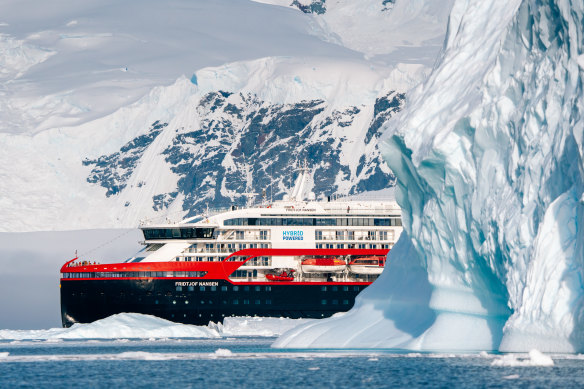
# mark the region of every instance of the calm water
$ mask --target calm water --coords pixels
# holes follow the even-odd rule
[[[388,351],[345,351],[275,350],[269,347],[274,338],[228,338],[208,340],[183,339],[177,340],[155,340],[61,341],[57,342],[39,341],[0,341],[0,387],[67,387],[80,386],[84,388],[119,387],[135,387],[220,388],[224,387],[253,388],[293,386],[298,387],[333,387],[337,388],[380,387],[584,387],[584,361],[576,356],[554,357],[554,367],[504,367],[491,365],[498,356],[427,354],[399,354]]]

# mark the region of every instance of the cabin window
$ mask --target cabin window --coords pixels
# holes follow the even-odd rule
[[[344,231],[336,231],[335,236],[336,240],[344,240]]]
[[[254,301],[255,305],[260,305],[261,304],[261,300],[257,299]]]
[[[343,301],[343,305],[348,305],[349,304],[349,300],[345,299]]]
[[[327,300],[326,299],[322,299],[321,302],[322,305],[326,305],[327,304]]]
[[[271,305],[272,303],[271,299],[266,299],[265,302],[267,305]]]
[[[176,291],[182,291],[182,286],[176,286]]]

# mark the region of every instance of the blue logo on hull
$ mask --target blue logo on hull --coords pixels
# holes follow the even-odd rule
[[[283,240],[293,240],[297,241],[299,240],[303,240],[303,231],[295,230],[297,231],[283,231]]]

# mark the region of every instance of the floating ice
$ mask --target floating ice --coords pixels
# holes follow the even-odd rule
[[[494,360],[491,364],[493,366],[504,366],[508,367],[525,366],[545,366],[543,367],[555,366],[552,358],[534,349],[530,351],[527,358],[521,357],[517,355],[513,354],[507,354],[500,357]]]
[[[233,356],[233,352],[231,350],[227,349],[219,348],[213,354],[214,356],[223,357],[228,357]]]
[[[220,336],[217,331],[207,327],[188,325],[171,322],[167,320],[152,316],[133,313],[122,313],[87,324],[75,324],[69,328],[56,328],[45,330],[0,330],[0,339],[46,339],[50,341],[57,339],[103,339],[136,338],[216,338]]]
[[[199,326],[176,323],[150,315],[131,313],[121,313],[87,324],[76,324],[69,328],[56,328],[45,330],[0,330],[0,339],[29,340],[43,340],[50,343],[60,342],[64,339],[115,339],[116,342],[125,343],[131,341],[128,339],[146,339],[154,341],[159,339],[180,338],[207,338],[230,337],[272,337],[277,336],[301,324],[313,321],[312,319],[261,318],[257,317],[226,317],[223,324],[211,323],[207,326]]]
[[[273,337],[278,336],[291,329],[301,324],[314,321],[316,319],[297,319],[275,318],[247,317],[225,317],[223,324],[211,325],[208,327],[214,328],[223,336],[250,336]]]
[[[274,344],[278,347],[378,347],[430,350],[475,350],[573,352],[584,350],[584,249],[581,227],[584,223],[584,116],[582,71],[578,61],[584,49],[582,37],[583,3],[567,0],[486,2],[481,0],[458,0],[451,11],[444,52],[429,79],[410,95],[408,106],[400,118],[387,124],[384,142],[384,156],[398,179],[396,198],[402,208],[405,233],[389,255],[389,265],[380,279],[358,297],[355,308],[343,317],[305,325],[288,332]]]
[[[155,353],[140,351],[130,351],[128,352],[123,352],[117,355],[120,359],[143,360],[163,360],[174,359],[167,355],[159,353]]]

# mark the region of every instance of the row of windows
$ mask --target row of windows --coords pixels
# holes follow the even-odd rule
[[[316,246],[317,249],[334,249],[332,248],[341,249],[352,249],[356,248],[361,249],[390,249],[390,244],[345,244],[321,243],[317,243]]]
[[[152,239],[205,239],[212,238],[214,229],[212,228],[201,228],[183,227],[181,228],[147,228],[143,229],[144,238],[147,240]]]
[[[241,290],[245,292],[254,291],[258,292],[262,290],[269,292],[272,290],[271,286],[260,286],[258,285],[254,286],[250,286],[246,285],[241,287],[237,285],[231,286],[231,290],[236,292]],[[217,291],[226,292],[229,290],[229,287],[224,285],[220,287],[214,286],[199,286],[198,290],[202,292],[209,291],[213,292]],[[188,286],[187,290],[191,292],[195,290],[195,286]],[[176,286],[176,291],[183,291],[183,286]]]
[[[257,270],[249,271],[249,272],[246,270],[236,270],[229,276],[232,278],[244,278],[251,277],[249,278],[257,277]]]
[[[239,305],[240,300],[238,299],[234,299],[232,300],[222,300],[222,304],[226,305],[230,303],[233,305]],[[199,301],[200,305],[206,305],[204,304],[212,305],[214,301],[210,300],[201,300]],[[242,302],[243,305],[250,305],[251,300],[247,299],[243,299]],[[258,305],[262,304],[262,300],[258,299],[253,300],[254,305]],[[263,301],[266,305],[270,305],[272,304],[272,300],[271,299],[267,299]],[[185,299],[184,303],[185,305],[189,305],[189,301]],[[177,303],[176,299],[171,302],[175,305],[177,304]],[[155,304],[159,304],[159,300],[155,300]]]
[[[197,262],[221,262],[227,258],[226,256],[212,256],[206,257],[196,256],[187,256],[183,257],[176,257],[176,261]]]
[[[165,272],[75,272],[61,273],[63,274],[62,278],[138,278],[169,277],[185,277],[198,278],[203,277],[208,273],[205,271],[169,271]]]
[[[334,299],[330,301],[330,304],[335,305],[339,305],[339,300]],[[349,300],[345,299],[341,301],[343,305],[347,305],[349,304]],[[326,305],[329,303],[326,299],[322,299],[321,302],[322,305]]]
[[[271,266],[272,262],[270,258],[265,256],[261,257],[257,257],[253,258],[246,262],[243,266]],[[246,257],[242,257],[240,258],[244,258]]]
[[[248,235],[247,239],[251,239],[268,240],[269,238],[269,231],[267,230],[259,230],[259,235],[255,234],[255,231],[248,231]],[[244,231],[239,230],[235,232],[235,238],[238,240],[242,240],[246,239],[246,235]]]
[[[244,286],[234,285],[230,287],[224,285],[220,287],[214,286],[199,286],[197,289],[202,292],[207,291],[215,292],[216,291],[226,292],[230,289],[235,292],[241,291],[246,292],[254,291],[258,292],[262,290],[270,292],[272,290],[270,286],[258,286],[260,285],[252,286]],[[358,292],[362,289],[360,287],[355,285],[353,286],[344,285],[340,286],[334,285],[336,286],[321,286],[321,291],[324,292],[330,291],[331,292],[336,292],[340,291],[347,292],[351,290],[357,292]],[[188,291],[193,292],[195,289],[195,285],[186,287]],[[176,291],[182,292],[185,287],[181,286],[176,286]]]
[[[228,219],[224,221],[224,226],[242,225],[257,226],[402,226],[400,217],[381,218],[361,217],[337,218],[318,218],[306,217],[284,218],[269,218],[238,218]]]
[[[219,244],[209,243],[204,244],[200,243],[201,244],[194,244],[189,247],[185,252],[192,253],[214,253],[218,252],[223,253],[230,253],[234,251],[249,248],[269,248],[270,245],[267,243],[223,243]]]
[[[331,231],[315,230],[315,240],[333,240],[331,239],[340,240],[388,240],[388,231],[343,231],[345,230]]]

